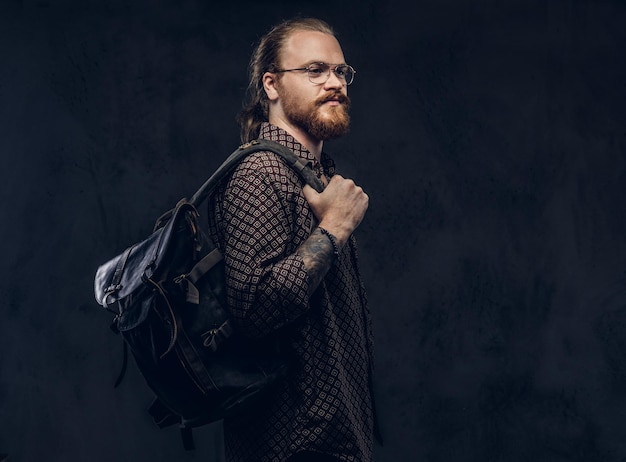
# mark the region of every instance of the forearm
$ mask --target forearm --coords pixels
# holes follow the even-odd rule
[[[326,234],[319,227],[314,229],[312,233],[302,245],[298,248],[297,252],[302,259],[308,275],[308,287],[309,297],[315,291],[330,268],[333,262],[336,257],[335,252],[339,250],[333,242],[334,237],[332,238]]]

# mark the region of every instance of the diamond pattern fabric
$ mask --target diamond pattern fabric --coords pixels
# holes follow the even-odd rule
[[[209,233],[226,257],[226,273],[228,284],[228,300],[236,327],[245,335],[256,338],[277,337],[293,359],[288,377],[275,388],[268,397],[244,415],[226,419],[224,423],[226,457],[229,462],[259,461],[266,462],[284,461],[293,454],[304,450],[333,456],[340,460],[366,462],[371,460],[373,424],[373,414],[370,385],[372,370],[372,339],[370,318],[365,293],[358,269],[356,241],[352,236],[321,283],[309,299],[308,275],[302,259],[296,252],[315,226],[314,217],[302,193],[302,180],[273,152],[257,152],[245,159],[211,199],[209,206]],[[320,162],[284,130],[266,123],[262,126],[260,138],[275,140],[288,147],[311,164],[318,175],[330,177],[335,174],[335,163],[324,153]]]

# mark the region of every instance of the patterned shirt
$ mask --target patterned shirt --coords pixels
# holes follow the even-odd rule
[[[356,242],[352,236],[312,296],[308,296],[308,275],[302,259],[296,252],[315,226],[314,217],[302,192],[302,179],[273,152],[258,152],[249,156],[236,168],[231,178],[215,193],[209,204],[209,232],[225,256],[229,304],[235,324],[244,335],[257,338],[280,334],[286,348],[295,360],[288,374],[262,403],[242,417],[229,417],[224,422],[226,458],[230,462],[283,461],[298,451],[305,450],[328,454],[345,461],[369,462],[372,451],[373,413],[370,384],[372,369],[372,342],[370,316],[357,265]],[[278,141],[311,164],[318,175],[332,176],[335,172],[334,162],[324,153],[319,161],[290,135],[278,127],[264,123],[259,137]]]

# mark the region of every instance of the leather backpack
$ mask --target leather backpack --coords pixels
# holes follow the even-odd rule
[[[124,365],[116,386],[124,375],[128,349],[156,398],[149,411],[159,428],[180,424],[185,449],[193,448],[191,428],[207,424],[244,410],[258,399],[286,373],[288,365],[276,342],[269,340],[252,340],[239,335],[231,320],[226,300],[226,286],[223,255],[203,231],[199,219],[198,206],[208,198],[217,186],[238,164],[243,158],[256,151],[272,151],[279,155],[310,185],[320,192],[324,188],[309,166],[289,149],[277,143],[265,140],[257,140],[237,148],[189,200],[184,199],[158,219],[152,234],[99,267],[95,276],[95,296],[98,303],[113,314],[112,329],[124,338]]]

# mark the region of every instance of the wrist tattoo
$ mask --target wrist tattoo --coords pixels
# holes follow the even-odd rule
[[[309,237],[299,248],[297,252],[302,258],[309,277],[309,296],[315,291],[323,278],[328,271],[336,257],[337,248],[331,237],[319,228],[316,228]]]

